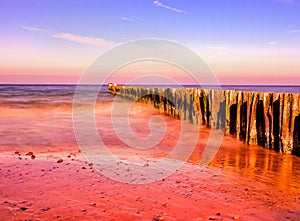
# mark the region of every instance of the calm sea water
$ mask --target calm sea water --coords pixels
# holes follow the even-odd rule
[[[76,85],[0,85],[0,104],[8,104],[19,106],[42,105],[68,105],[72,103],[73,96],[76,89]],[[90,85],[88,86],[81,86],[80,88],[82,93],[84,93],[87,97],[95,91],[99,91],[101,95],[99,98],[102,101],[112,101],[113,96],[108,93],[106,85],[101,87],[97,86]]]
[[[20,106],[25,105],[47,105],[51,104],[53,105],[68,104],[72,101],[74,93],[76,89],[76,85],[0,85],[0,104],[12,104]],[[273,92],[296,93],[300,93],[300,86],[241,86],[233,85],[235,86],[224,85],[226,86],[221,86],[222,89],[227,90],[240,90],[244,91],[265,92]],[[97,100],[103,102],[112,100],[114,97],[107,92],[107,85],[104,85],[101,87],[93,85],[88,85],[81,88],[83,94],[84,92],[88,98],[90,92],[92,93],[100,89],[100,95]],[[213,89],[217,87],[211,86],[206,86],[205,88]],[[169,85],[163,86],[161,85],[157,87],[175,87]],[[185,87],[196,87],[193,85],[185,85]],[[147,87],[156,87],[153,85],[147,85]]]

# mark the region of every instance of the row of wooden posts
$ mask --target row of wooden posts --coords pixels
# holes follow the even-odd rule
[[[284,93],[274,93],[252,92],[229,90],[219,90],[196,88],[150,88],[142,87],[124,86],[118,88],[118,95],[126,98],[148,103],[152,103],[160,112],[178,119],[187,120],[195,124],[205,125],[210,128],[224,130],[224,134],[230,134],[244,141],[248,144],[254,144],[283,153],[292,154],[300,156],[300,94]]]

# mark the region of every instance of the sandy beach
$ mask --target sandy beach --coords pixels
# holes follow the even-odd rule
[[[269,151],[257,146],[247,146],[229,136],[224,137],[220,150],[215,158],[208,167],[199,166],[199,160],[209,134],[209,129],[200,129],[200,138],[192,155],[182,167],[166,178],[152,183],[136,185],[115,181],[103,175],[99,170],[99,165],[90,163],[77,145],[73,134],[70,107],[59,106],[57,107],[37,107],[33,108],[1,107],[1,113],[10,123],[3,124],[1,130],[0,179],[0,216],[2,220],[292,220],[296,221],[300,219],[300,206],[299,169],[300,159],[294,156],[284,155]],[[107,144],[112,144],[110,151],[123,160],[131,160],[132,156],[144,160],[148,158],[156,159],[165,157],[171,149],[180,127],[179,121],[163,115],[168,129],[163,141],[157,146],[148,151],[144,151],[128,148],[113,135],[113,127],[108,121],[110,117],[110,103],[104,103],[96,111],[98,119],[99,133]],[[136,118],[131,122],[134,132],[142,134],[145,125],[140,124],[158,111],[145,104],[136,104],[132,109],[132,116]],[[118,172],[121,166],[117,163],[109,165],[112,172]],[[17,120],[28,123],[16,125]],[[20,133],[17,140],[15,136],[16,132]],[[99,125],[105,124],[105,129]]]
[[[299,208],[299,192],[290,192],[234,175],[224,174],[221,169],[208,167],[204,168],[188,163],[182,168],[166,179],[146,185],[133,185],[117,182],[105,177],[91,166],[77,150],[73,152],[67,153],[59,152],[46,154],[37,154],[34,160],[22,153],[18,154],[6,153],[1,153],[1,181],[0,185],[1,201],[0,213],[3,220],[146,220],[299,220],[300,213]],[[60,158],[64,162],[58,163]]]

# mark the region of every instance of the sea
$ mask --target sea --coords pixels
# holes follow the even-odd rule
[[[0,153],[7,152],[12,153],[16,151],[22,152],[36,150],[49,153],[57,151],[72,151],[78,147],[74,133],[72,120],[72,110],[73,98],[77,85],[7,85],[0,85]],[[226,172],[235,174],[280,188],[292,191],[300,192],[300,158],[290,155],[284,155],[256,146],[247,145],[229,136],[224,137],[222,145],[211,166],[221,169]],[[88,85],[79,87],[87,97],[97,91],[99,91],[97,102],[97,125],[105,141],[112,145],[125,145],[119,141],[117,136],[113,136],[113,131],[106,129],[111,126],[107,123],[110,110],[110,106],[114,99],[114,95],[108,93],[106,84],[100,87],[96,85]],[[264,86],[222,85],[222,89],[249,91],[270,92],[300,93],[300,86]],[[131,116],[138,116],[137,120],[132,121],[134,130],[143,135],[147,124],[145,124],[157,110],[145,107],[146,104],[141,104]],[[168,123],[166,128],[171,130],[171,139],[175,139],[174,134],[173,124],[176,120],[167,119]],[[195,87],[195,85],[185,85],[186,88]],[[204,88],[215,88],[212,86],[207,86]],[[161,87],[171,87],[170,85],[160,86]],[[209,133],[205,129],[203,133]],[[197,161],[197,155],[193,159]],[[169,145],[167,142],[165,146]],[[158,152],[156,155],[160,156]]]
[[[0,104],[13,105],[19,106],[42,105],[46,105],[51,104],[53,105],[68,104],[72,103],[73,96],[76,89],[78,85],[62,85],[34,84],[15,84],[0,84]],[[270,85],[266,86],[258,85],[223,85],[218,87],[214,86],[203,86],[203,88],[212,89],[233,90],[260,92],[298,93],[300,93],[300,86],[296,86],[290,85],[286,86]],[[108,93],[107,85],[83,85],[85,86],[80,86],[80,90],[85,92],[88,98],[89,93],[94,93],[95,91],[99,91],[98,101],[102,102],[106,101],[110,101],[114,97]],[[177,87],[179,86],[165,85],[143,85],[146,87]],[[189,88],[198,87],[200,86],[194,85],[183,85],[182,87]]]

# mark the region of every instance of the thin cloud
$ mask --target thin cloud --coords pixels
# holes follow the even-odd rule
[[[49,30],[40,28],[28,26],[22,26],[22,29],[35,32],[44,32],[42,33],[49,32],[47,31]]]
[[[288,32],[293,33],[300,33],[300,29],[295,29],[297,30],[291,30]]]
[[[104,47],[110,47],[116,44],[116,43],[100,38],[86,36],[78,35],[70,33],[65,32],[59,33],[50,33],[50,31],[49,30],[35,27],[27,26],[22,26],[22,29],[34,32],[47,33],[47,35],[51,37],[68,41],[77,43],[82,44],[94,45]]]
[[[159,1],[155,0],[157,1],[153,1],[153,2],[157,7],[161,7],[175,12],[183,14],[186,14],[186,12],[182,10],[169,6],[164,4]]]
[[[268,43],[271,45],[276,45],[278,43],[274,41],[272,41]]]
[[[131,22],[135,22],[136,20],[133,19],[128,17],[121,17],[122,20],[125,21]]]
[[[92,37],[77,35],[70,33],[57,33],[57,34],[50,35],[55,38],[64,40],[77,43],[82,44],[94,45],[104,47],[109,47],[115,45],[116,43],[108,41],[104,39],[100,38]]]
[[[141,18],[134,16],[124,16],[120,18],[122,19],[122,20],[126,22],[131,22],[138,23],[141,19]]]

